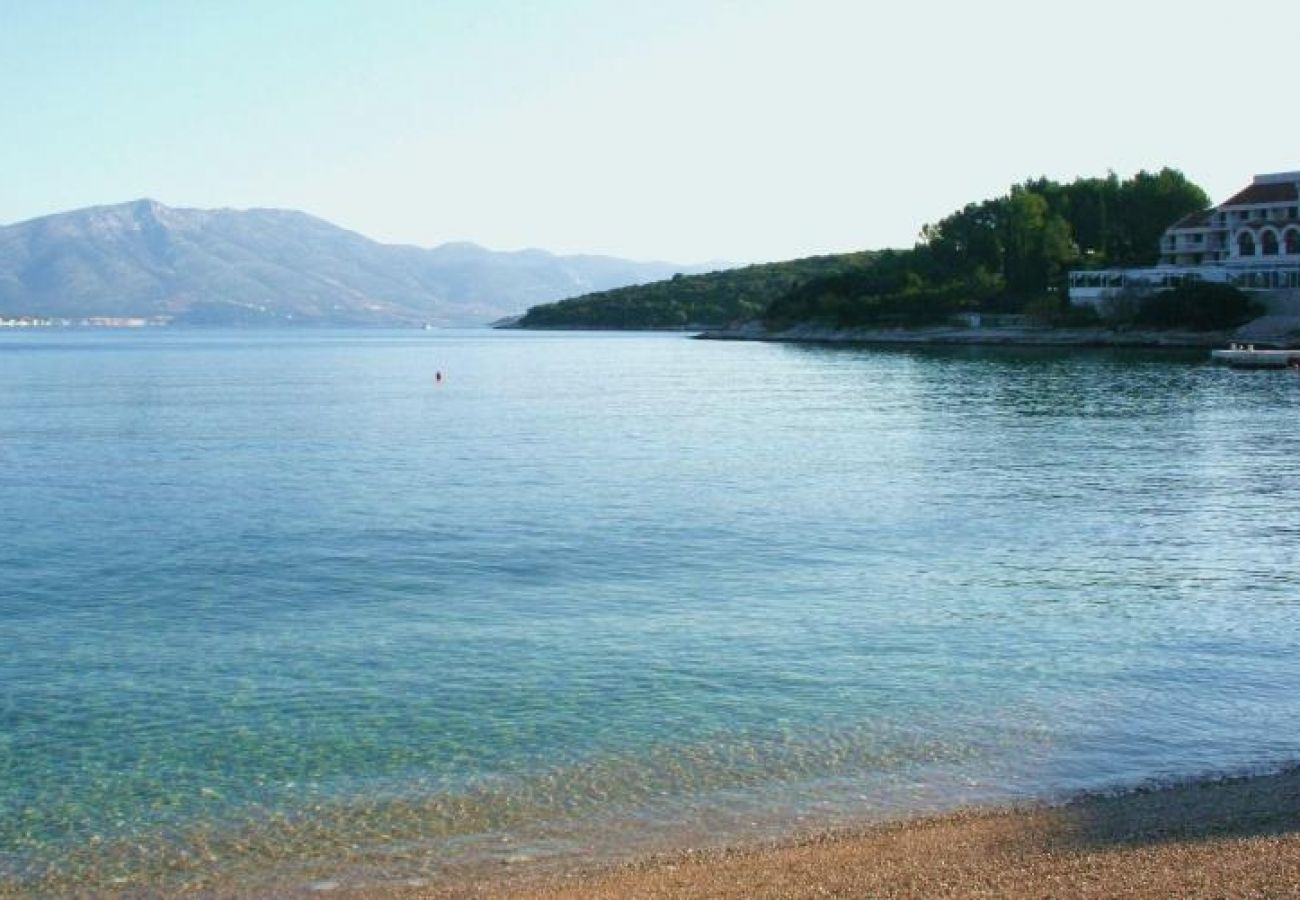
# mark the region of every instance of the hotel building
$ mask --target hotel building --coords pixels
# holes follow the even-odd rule
[[[1300,312],[1300,171],[1257,175],[1251,184],[1215,208],[1186,216],[1168,228],[1161,239],[1158,265],[1144,268],[1070,271],[1068,279],[1071,302],[1095,305],[1125,290],[1141,293],[1172,287],[1190,279],[1230,284],[1255,294],[1273,312]]]

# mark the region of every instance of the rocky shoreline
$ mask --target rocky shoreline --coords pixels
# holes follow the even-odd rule
[[[837,328],[808,322],[779,330],[770,330],[757,321],[730,328],[705,331],[696,336],[703,340],[880,345],[937,345],[1132,348],[1207,349],[1225,346],[1236,337],[1231,331],[1206,332],[1126,330],[1099,327],[1070,329],[1064,328],[1002,327],[973,328],[950,326],[922,328]]]

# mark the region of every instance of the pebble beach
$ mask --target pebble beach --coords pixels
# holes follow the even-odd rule
[[[1043,897],[1068,898],[1137,897],[1300,897],[1300,769],[1279,774],[1228,780],[1206,780],[1112,796],[1087,796],[1058,807],[969,810],[862,829],[798,836],[777,844],[662,855],[613,867],[542,874],[524,872],[470,879],[459,883],[363,888],[343,894],[371,898],[471,898],[504,897],[555,900],[586,898]]]

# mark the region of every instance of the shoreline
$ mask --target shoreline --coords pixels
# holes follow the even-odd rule
[[[1208,349],[1225,346],[1234,339],[1233,332],[1148,331],[1142,330],[1117,331],[1109,328],[969,328],[946,326],[923,328],[837,328],[807,323],[772,332],[758,323],[752,322],[738,327],[703,331],[695,337],[701,340],[878,345],[949,346],[1000,346],[1058,348]]]
[[[1137,787],[1124,792],[1081,795],[1064,803],[970,808],[878,824],[792,834],[779,841],[654,854],[623,863],[576,865],[566,871],[502,871],[456,881],[358,885],[319,881],[306,893],[386,900],[506,897],[558,900],[585,898],[721,898],[857,896],[918,897],[1221,897],[1300,896],[1300,765],[1273,774],[1201,778],[1161,787]]]
[[[253,841],[210,845],[206,862],[181,855],[145,874],[125,859],[110,869],[0,880],[0,897],[71,896],[349,897],[364,900],[453,900],[502,897],[535,900],[642,897],[646,898],[959,897],[1300,897],[1300,760],[1272,767],[1141,782],[1068,794],[895,812],[849,820],[811,819],[761,836],[677,830],[673,838],[619,851],[589,845],[587,852],[535,853],[502,835],[499,849],[476,861],[447,859],[413,835],[374,843],[374,835],[334,833],[321,821],[303,820],[293,830],[327,839],[305,854],[301,844],[285,853]],[[242,847],[242,858],[227,854]]]

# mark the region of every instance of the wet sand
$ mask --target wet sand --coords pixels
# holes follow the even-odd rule
[[[1085,797],[1063,806],[1005,810],[973,810],[889,825],[796,838],[774,845],[662,855],[624,865],[556,873],[511,872],[462,882],[330,891],[332,895],[390,898],[463,898],[510,897],[556,900],[563,898],[1066,897],[1300,897],[1300,769],[1278,775],[1196,782],[1170,788],[1106,797]]]

